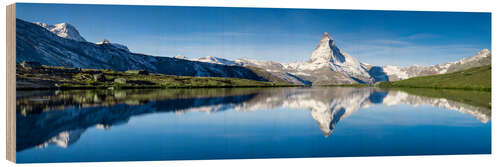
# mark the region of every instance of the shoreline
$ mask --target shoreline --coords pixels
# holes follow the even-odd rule
[[[237,86],[178,86],[174,87],[152,86],[124,86],[116,87],[112,86],[108,87],[104,86],[96,86],[92,87],[92,86],[70,87],[50,87],[38,88],[32,87],[16,88],[16,90],[21,90],[25,91],[30,90],[94,90],[98,89],[100,90],[107,89],[111,90],[130,89],[193,89],[214,88],[269,88],[290,87],[310,87],[312,86],[300,85],[261,85],[249,86],[245,85],[239,86],[235,85]]]
[[[112,86],[83,86],[69,87],[65,86],[61,87],[43,87],[39,88],[35,87],[30,87],[16,88],[16,90],[26,91],[33,90],[98,90],[96,89],[102,90],[107,89],[111,90],[130,89],[192,89],[215,88],[270,88],[293,87],[309,88],[318,87],[346,87],[357,88],[368,87],[384,89],[415,89],[438,90],[451,90],[468,91],[472,91],[491,92],[491,88],[483,88],[451,87],[421,87],[399,86],[379,86],[375,85],[355,84],[351,85],[347,84],[340,85],[245,85],[237,86],[239,85],[213,86],[125,86],[127,85],[119,86],[116,85]]]

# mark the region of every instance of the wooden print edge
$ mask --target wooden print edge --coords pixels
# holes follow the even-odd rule
[[[7,6],[6,15],[6,56],[7,76],[6,101],[7,99],[6,107],[6,121],[7,125],[6,134],[6,159],[12,162],[16,163],[16,117],[15,119],[16,107],[15,101],[16,97],[16,78],[15,74],[16,62],[16,3]]]

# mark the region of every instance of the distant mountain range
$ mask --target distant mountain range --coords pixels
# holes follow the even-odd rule
[[[97,43],[87,42],[79,33],[76,28],[67,23],[49,25],[42,23],[30,23],[17,18],[16,23],[16,59],[18,63],[25,61],[35,61],[45,65],[102,69],[109,69],[122,71],[129,70],[147,70],[154,73],[185,76],[202,76],[227,77],[307,85],[323,85],[360,83],[371,84],[376,82],[400,80],[418,76],[448,73],[475,67],[491,64],[491,52],[485,48],[475,55],[458,61],[430,66],[381,66],[371,65],[360,62],[337,46],[331,36],[326,31],[308,61],[283,64],[271,61],[262,61],[243,58],[232,60],[209,56],[198,58],[187,58],[181,55],[173,57],[165,57],[153,56],[130,52],[127,46],[111,42],[107,40]]]

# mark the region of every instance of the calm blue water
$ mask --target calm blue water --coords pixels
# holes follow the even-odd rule
[[[397,155],[485,154],[491,154],[491,109],[457,102],[444,98],[432,98],[414,95],[400,91],[379,90],[372,88],[267,88],[265,89],[206,89],[184,90],[62,91],[34,91],[18,92],[17,137],[17,163],[36,162],[167,160],[258,158],[370,156]]]

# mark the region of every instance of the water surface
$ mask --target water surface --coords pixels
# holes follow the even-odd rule
[[[265,88],[132,90],[17,91],[17,162],[121,161],[128,160],[182,160],[205,159],[262,158],[326,157],[401,155],[483,154],[491,154],[491,94],[486,92],[422,90],[385,90],[373,88],[358,88],[321,87],[317,88]]]

